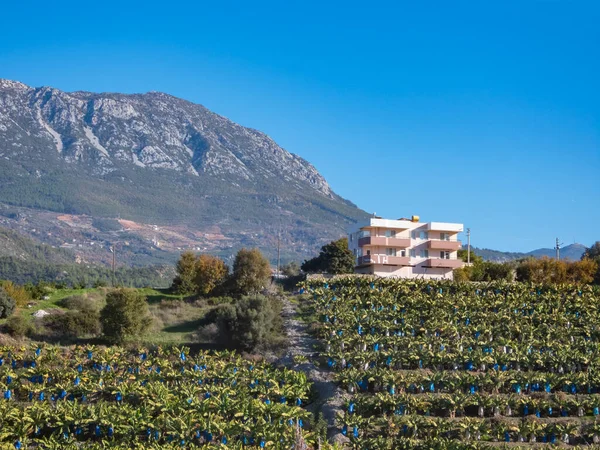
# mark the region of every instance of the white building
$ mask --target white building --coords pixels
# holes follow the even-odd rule
[[[462,267],[464,263],[457,257],[457,252],[461,247],[461,242],[457,238],[459,233],[463,231],[463,224],[436,222],[422,223],[417,215],[409,219],[392,220],[374,217],[358,223],[349,230],[348,239],[349,248],[356,257],[355,273],[372,274],[386,277],[391,276],[409,278],[441,278],[452,279],[454,269]]]

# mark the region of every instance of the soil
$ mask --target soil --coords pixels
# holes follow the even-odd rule
[[[331,443],[342,443],[349,442],[347,438],[341,434],[341,430],[336,423],[338,414],[342,413],[343,405],[348,398],[346,393],[338,387],[334,380],[333,373],[329,370],[319,366],[319,341],[310,335],[307,329],[307,325],[299,319],[295,305],[286,297],[284,301],[283,312],[284,324],[289,342],[287,352],[276,363],[292,369],[306,373],[307,377],[312,383],[317,394],[317,399],[307,409],[317,416],[320,412],[328,425],[328,438]],[[307,362],[296,364],[293,358],[297,356],[305,357]]]

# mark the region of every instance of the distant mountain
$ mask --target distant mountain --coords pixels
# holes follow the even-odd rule
[[[472,251],[477,255],[481,256],[484,260],[500,262],[510,261],[527,257],[534,257],[539,258],[544,256],[551,257],[555,257],[555,249],[543,248],[524,253],[516,252],[505,252],[483,248],[472,247]],[[561,259],[576,260],[580,260],[586,248],[583,244],[574,243],[561,248],[560,253]]]
[[[124,255],[135,264],[172,258],[183,249],[188,248],[229,256],[240,246],[259,246],[273,258],[280,234],[283,259],[301,259],[312,254],[325,242],[343,235],[347,226],[368,214],[333,192],[327,182],[310,163],[282,148],[262,132],[241,126],[196,104],[159,92],[129,95],[115,93],[65,92],[50,87],[32,88],[17,81],[0,80],[0,225],[21,231],[53,245],[68,247],[90,259],[108,259],[108,242],[122,242],[127,249]]]
[[[576,260],[580,260],[587,247],[581,244],[575,243],[562,247],[560,250],[560,258],[563,259]],[[551,257],[555,257],[556,253],[555,249],[542,248],[528,253],[528,255],[539,257],[546,256]]]

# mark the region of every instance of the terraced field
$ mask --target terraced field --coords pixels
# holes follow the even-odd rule
[[[316,437],[304,428],[312,415],[303,408],[309,399],[310,385],[303,373],[274,367],[264,362],[253,362],[231,353],[202,353],[193,357],[183,348],[166,353],[159,348],[153,351],[142,348],[133,352],[115,346],[107,349],[84,347],[67,349],[35,345],[29,348],[0,348],[0,448],[78,449],[83,448],[194,448],[200,446],[218,446],[223,449],[258,448],[290,448],[300,441],[314,449]]]
[[[536,447],[541,445],[586,446],[600,442],[600,344],[600,293],[597,288],[566,286],[556,288],[518,284],[462,285],[450,282],[378,279],[343,277],[331,281],[311,280],[302,287],[311,297],[321,322],[319,332],[326,364],[335,371],[337,380],[351,396],[339,424],[351,447],[359,449],[524,447]]]

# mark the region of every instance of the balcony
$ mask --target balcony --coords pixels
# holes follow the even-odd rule
[[[449,268],[454,269],[462,267],[464,264],[462,260],[458,259],[452,259],[434,258],[430,258],[425,261],[423,265],[427,267],[436,268]]]
[[[358,257],[358,261],[357,265],[380,264],[386,265],[405,266],[410,266],[410,257],[395,256],[391,256],[380,254],[375,254],[373,255],[367,255]]]
[[[455,251],[461,248],[462,246],[461,242],[457,240],[445,240],[433,239],[428,241],[428,248],[431,250],[438,250]]]
[[[458,233],[463,231],[463,224],[450,223],[434,222],[430,222],[427,226],[427,231],[438,231],[443,232]]]
[[[410,246],[410,238],[400,238],[377,236],[368,236],[366,237],[359,238],[358,243],[358,247],[371,246],[381,246],[385,247],[406,248]]]

